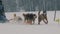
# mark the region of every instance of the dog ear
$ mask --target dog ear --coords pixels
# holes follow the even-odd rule
[[[23,15],[24,16],[25,16],[24,12]]]

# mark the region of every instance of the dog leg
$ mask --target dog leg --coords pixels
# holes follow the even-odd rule
[[[43,15],[43,22],[46,24],[48,24],[47,15]]]
[[[38,25],[40,25],[41,20],[38,20]]]
[[[48,20],[46,15],[45,18],[46,21],[45,24],[48,24]]]
[[[28,24],[32,25],[32,21],[30,20],[28,20],[27,23]]]
[[[33,19],[33,25],[35,23],[35,19]]]
[[[45,24],[48,24],[48,22],[45,18],[45,20],[43,20]]]

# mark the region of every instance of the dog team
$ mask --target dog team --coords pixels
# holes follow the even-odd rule
[[[46,11],[43,11],[42,15],[41,13],[40,15],[40,10],[38,13],[38,16],[36,14],[30,13],[24,14],[23,12],[24,22],[24,23],[29,24],[34,24],[35,23],[35,19],[38,17],[38,23],[39,25],[42,20],[45,24],[48,24],[47,14]],[[14,18],[9,20],[10,21],[11,20],[20,21],[21,20],[22,22],[23,19],[15,14],[14,15],[13,14]]]

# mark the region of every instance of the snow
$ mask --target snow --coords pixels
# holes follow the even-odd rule
[[[54,19],[54,11],[51,11],[47,12],[47,15],[49,23],[48,24],[44,24],[44,22],[42,20],[41,25],[38,25],[37,22],[38,22],[36,17],[36,20],[34,25],[27,25],[23,23],[25,22],[21,21],[14,23],[14,21],[4,23],[0,23],[0,34],[60,34],[60,23],[59,25],[57,21],[56,23],[53,19]],[[7,12],[5,13],[8,20],[12,18],[13,18],[13,14],[16,13],[17,15],[18,16],[19,16],[24,19],[25,18],[21,15],[24,13],[28,13],[28,12]],[[60,11],[57,11],[56,18],[59,18],[60,16]],[[35,12],[30,12],[29,13],[33,13],[37,15],[38,12],[37,11]]]

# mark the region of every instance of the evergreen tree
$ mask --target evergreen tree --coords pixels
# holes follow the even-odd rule
[[[5,22],[6,18],[4,10],[4,7],[2,3],[2,0],[0,0],[0,22]]]

